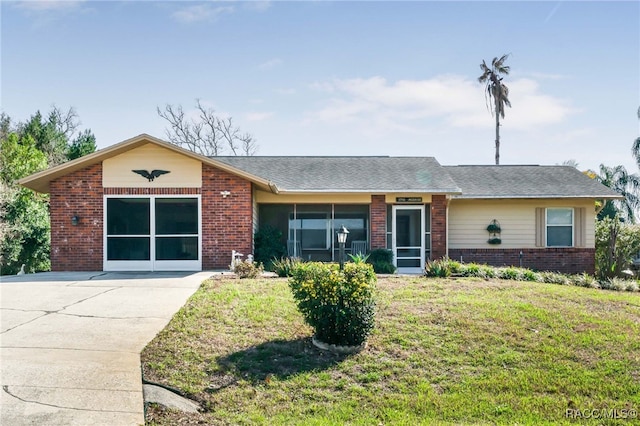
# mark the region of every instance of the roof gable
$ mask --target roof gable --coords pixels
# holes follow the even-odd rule
[[[137,136],[87,155],[79,158],[28,176],[18,180],[18,183],[26,187],[42,193],[49,193],[49,183],[53,180],[102,161],[119,155],[148,144],[153,144],[201,162],[226,171],[244,178],[264,188],[269,188],[270,182],[241,170],[239,170],[228,164],[198,154],[162,140],[146,134],[141,134]]]

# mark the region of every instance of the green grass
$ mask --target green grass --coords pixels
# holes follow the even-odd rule
[[[319,425],[342,424],[360,425],[471,424],[633,424],[634,419],[572,419],[565,417],[566,409],[640,409],[640,295],[549,284],[494,280],[391,277],[379,279],[377,325],[366,350],[356,355],[336,355],[318,350],[310,342],[311,332],[296,309],[285,279],[239,280],[208,280],[142,353],[144,378],[174,387],[202,403],[206,411],[196,416],[149,407],[148,424],[290,424]]]

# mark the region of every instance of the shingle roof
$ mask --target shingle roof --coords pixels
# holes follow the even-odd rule
[[[251,174],[273,182],[279,190],[294,192],[421,192],[456,194],[461,191],[442,166],[432,157],[389,157],[385,156],[367,157],[297,157],[293,156],[267,157],[215,157],[215,159]]]
[[[456,198],[621,198],[619,194],[595,180],[590,178],[575,168],[570,166],[501,165],[497,166],[481,165],[483,166],[442,166],[461,189],[462,193]]]

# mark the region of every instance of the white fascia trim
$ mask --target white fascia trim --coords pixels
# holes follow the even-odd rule
[[[334,189],[320,190],[295,190],[289,191],[280,189],[280,194],[290,194],[294,195],[299,194],[316,194],[357,193],[367,193],[371,194],[390,193],[417,193],[426,194],[449,195],[461,194],[461,191],[450,191],[448,190],[442,191],[410,189],[386,189],[364,190],[338,190]]]

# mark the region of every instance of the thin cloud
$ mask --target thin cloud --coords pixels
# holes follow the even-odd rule
[[[307,113],[305,121],[310,122],[358,123],[378,128],[382,125],[388,125],[390,129],[405,128],[420,132],[425,125],[425,120],[430,120],[434,123],[463,128],[489,128],[495,124],[486,108],[483,87],[474,80],[454,75],[444,75],[425,80],[400,80],[392,83],[381,77],[373,77],[365,79],[334,80],[330,82],[315,83],[311,86],[321,93],[326,93],[329,97],[322,108]],[[508,83],[513,108],[507,110],[503,125],[508,126],[515,130],[524,130],[562,122],[567,116],[575,111],[567,101],[543,93],[535,80],[522,78]]]
[[[272,112],[250,112],[245,115],[246,120],[254,122],[259,121],[263,121],[268,119],[274,115],[274,113]]]
[[[83,0],[71,0],[67,1],[49,0],[41,1],[23,1],[10,3],[15,9],[20,11],[31,20],[31,24],[32,28],[37,29],[47,28],[53,25],[59,25],[58,21],[91,11],[91,7],[88,7],[89,3]]]
[[[84,0],[41,0],[35,1],[28,0],[24,1],[16,2],[16,7],[28,11],[37,13],[39,12],[66,11],[78,8],[80,6],[86,1]]]
[[[282,95],[291,95],[296,94],[296,90],[292,88],[277,88],[279,89],[274,89],[275,93]]]
[[[269,70],[274,68],[282,64],[282,60],[278,58],[273,58],[271,59],[266,61],[258,65],[259,70]]]
[[[272,2],[267,0],[253,0],[251,1],[247,1],[243,2],[243,7],[247,10],[259,12],[262,12],[267,10],[272,6]]]
[[[216,20],[220,15],[231,13],[235,10],[232,6],[218,6],[214,4],[199,4],[186,7],[176,11],[172,15],[173,18],[182,23],[207,22]]]

